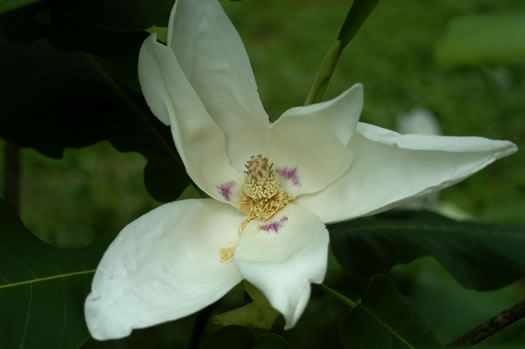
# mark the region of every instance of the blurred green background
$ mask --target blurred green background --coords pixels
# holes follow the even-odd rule
[[[365,86],[365,105],[361,121],[395,129],[397,116],[417,107],[425,107],[435,114],[445,135],[471,135],[510,140],[525,149],[525,63],[486,65],[452,65],[438,64],[435,58],[436,48],[452,20],[460,15],[525,13],[525,4],[520,0],[492,0],[438,1],[398,0],[380,2],[343,54],[327,91],[326,98],[334,97],[358,81]],[[125,224],[160,204],[148,196],[143,184],[143,169],[146,162],[140,154],[118,152],[106,142],[82,149],[68,149],[61,160],[50,159],[28,148],[22,151],[21,203],[20,216],[29,229],[51,243],[64,246],[85,245],[94,239],[116,235]],[[342,0],[264,1],[221,1],[241,35],[249,53],[264,105],[273,120],[288,108],[303,104],[321,60],[337,35],[351,2]],[[436,263],[427,258],[395,271],[403,290],[410,297],[423,317],[445,343],[523,297],[525,287],[518,285],[496,292],[481,293],[462,290]],[[440,199],[453,205],[479,221],[525,224],[525,153],[520,152],[499,161],[468,180],[442,192]],[[285,335],[291,343],[306,348],[312,339],[308,333],[317,312],[337,311],[338,304],[328,304],[314,292],[314,297],[298,327]],[[189,337],[185,334],[193,320],[191,316],[186,320],[151,330],[156,334],[160,347],[169,343],[187,343]],[[525,341],[522,324],[518,323],[492,341]],[[141,343],[140,330],[131,342]],[[334,283],[338,283],[337,272],[333,270]]]

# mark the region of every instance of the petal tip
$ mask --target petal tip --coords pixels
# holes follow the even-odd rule
[[[122,338],[131,334],[131,328],[124,325],[124,322],[120,321],[114,321],[112,314],[115,315],[115,312],[111,310],[104,298],[101,296],[92,292],[87,297],[84,305],[85,319],[90,335],[97,340],[106,340]],[[116,325],[120,323],[120,327]]]

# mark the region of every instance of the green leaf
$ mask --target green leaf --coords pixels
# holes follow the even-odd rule
[[[23,7],[0,15],[0,37],[3,31],[3,33],[8,40],[17,43],[29,43],[45,37],[48,31],[48,25],[38,20],[38,16],[45,8],[44,4],[40,3],[36,3],[29,6]]]
[[[208,349],[221,349],[225,348],[232,349],[247,349],[252,348],[255,342],[255,336],[253,332],[249,329],[245,327],[235,325],[231,325],[220,329],[212,335],[207,344],[205,348]]]
[[[15,10],[36,3],[40,2],[40,0],[3,0],[1,1],[0,2],[0,14],[2,14],[6,12]]]
[[[239,308],[214,316],[214,321],[222,326],[237,325],[266,329],[270,329],[280,315],[270,304],[262,292],[260,292],[257,288],[246,281],[242,282],[246,291],[254,301]]]
[[[378,4],[379,0],[354,0],[351,8],[346,17],[338,36],[337,40],[341,41],[341,48],[346,47],[349,43],[355,36],[366,19],[370,14],[377,4]]]
[[[314,83],[311,88],[305,102],[305,105],[309,105],[315,103],[320,102],[328,86],[328,84],[334,71],[342,49],[341,47],[341,43],[338,39],[329,49],[325,56],[317,73]]]
[[[255,345],[251,349],[285,349],[289,348],[288,342],[282,337],[278,335],[274,334],[264,334],[256,338]]]
[[[393,272],[400,284],[406,296],[410,298],[411,303],[442,343],[449,343],[505,309],[519,302],[523,298],[511,288],[504,288],[496,291],[482,292],[466,289],[459,285],[443,267],[431,257],[423,257],[402,268],[396,268]],[[525,322],[521,327],[512,326],[490,337],[490,344],[503,343],[510,343],[519,339],[524,332]]]
[[[167,26],[170,12],[174,2],[173,0],[128,0],[124,2],[120,0],[79,0],[75,1],[65,0],[54,0],[52,8],[86,25],[114,31],[139,31],[144,30],[153,26]]]
[[[402,295],[397,290],[388,277],[375,277],[372,282],[361,303],[347,312],[342,319],[340,325],[340,338],[344,347],[355,349],[364,348],[399,349],[403,348],[408,349],[422,347],[440,347],[439,343]]]
[[[0,136],[21,146],[32,147],[49,156],[60,157],[66,147],[84,147],[103,140],[109,140],[118,150],[139,152],[149,160],[147,179],[148,183],[156,182],[155,186],[147,185],[153,198],[164,201],[174,200],[190,182],[174,146],[169,128],[161,123],[152,115],[141,94],[129,88],[118,79],[118,73],[113,72],[110,65],[99,58],[75,53],[66,53],[58,52],[43,41],[38,41],[28,45],[15,45],[0,41],[1,47],[11,54],[0,56],[0,65],[3,69],[2,74],[4,84],[10,87],[4,91],[3,112],[0,116]],[[114,35],[104,46],[117,41],[118,35]],[[139,41],[134,37],[132,41],[138,51]]]
[[[64,250],[52,247],[39,240],[27,230],[15,214],[9,209],[4,201],[0,199],[0,308],[2,312],[0,319],[0,348],[77,348],[89,337],[83,316],[83,302],[89,291],[91,279],[97,265],[108,244],[107,242],[99,243],[85,248],[70,250]]]
[[[329,49],[325,56],[317,73],[313,84],[305,101],[305,105],[321,102],[324,94],[327,88],[336,66],[339,58],[343,50],[355,36],[366,19],[380,0],[354,0],[336,40]]]
[[[140,92],[137,70],[138,62],[138,53],[143,42],[148,37],[148,33],[144,32],[115,32],[87,26],[77,22],[55,11],[51,11],[49,16],[51,25],[47,33],[47,38],[50,44],[60,51],[69,52],[81,52],[88,53],[103,58],[112,65],[107,68],[116,73],[118,78],[136,91]]]
[[[436,49],[436,58],[439,63],[458,65],[470,65],[474,64],[487,65],[498,65],[521,62],[525,62],[525,13],[516,13],[512,14],[484,15],[472,15],[460,17],[453,19],[444,35],[441,39]]]
[[[433,213],[422,211],[393,211],[382,215],[357,219],[352,221],[330,225],[329,229],[334,253],[339,261],[348,271],[361,275],[372,275],[386,272],[394,265],[408,262],[423,256],[434,256],[464,287],[482,290],[499,288],[525,276],[525,228],[516,226],[467,222],[459,222]]]

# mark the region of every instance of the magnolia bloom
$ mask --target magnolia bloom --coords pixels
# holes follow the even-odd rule
[[[325,225],[383,211],[401,204],[407,200],[450,186],[517,149],[513,143],[480,138],[403,135],[358,121],[363,102],[363,88],[359,83],[330,101],[287,110],[276,122],[270,123],[260,100],[252,70],[240,37],[216,0],[178,0],[170,16],[167,46],[159,43],[153,33],[144,43],[139,54],[139,77],[144,95],[153,113],[164,123],[170,126],[177,149],[191,179],[212,198],[177,201],[160,206],[126,226],[112,243],[99,264],[85,307],[85,315],[91,335],[100,340],[127,336],[133,330],[180,318],[197,311],[219,299],[244,278],[263,292],[273,307],[284,315],[287,329],[294,326],[305,308],[310,295],[310,283],[322,283],[326,271],[329,237]]]

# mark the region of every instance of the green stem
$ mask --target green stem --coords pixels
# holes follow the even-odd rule
[[[350,307],[350,308],[354,308],[360,304],[356,302],[338,292],[331,288],[323,284],[320,284],[319,286],[323,292],[333,297],[342,303]]]

